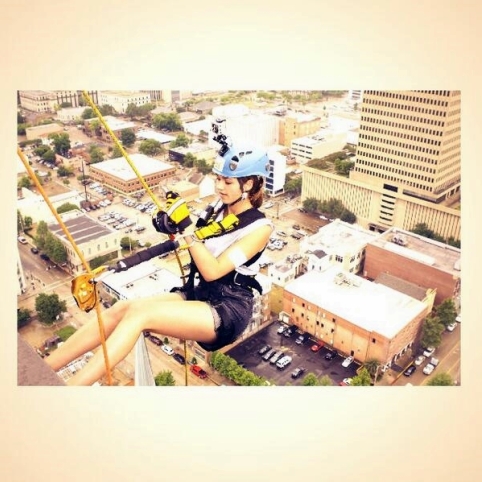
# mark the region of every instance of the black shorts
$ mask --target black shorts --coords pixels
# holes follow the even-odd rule
[[[208,283],[201,283],[192,289],[178,288],[174,290],[184,295],[187,300],[192,300],[203,301],[209,304],[213,312],[216,336],[216,340],[212,343],[197,342],[204,350],[212,352],[233,343],[246,329],[253,313],[253,294],[251,290],[238,285],[221,283],[216,281]]]

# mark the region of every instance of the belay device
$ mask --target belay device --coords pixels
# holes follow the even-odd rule
[[[101,266],[91,271],[93,272],[80,275],[74,278],[71,283],[71,292],[79,308],[84,311],[87,312],[91,311],[95,306],[97,301],[98,293],[97,293],[95,276],[101,273],[108,268],[105,266]]]

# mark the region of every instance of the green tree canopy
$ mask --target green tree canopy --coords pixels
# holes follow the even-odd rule
[[[451,376],[447,373],[439,373],[431,378],[427,383],[428,386],[453,386],[454,382]]]
[[[139,152],[148,156],[155,156],[160,154],[164,151],[163,150],[162,144],[158,141],[154,139],[146,139],[141,142],[139,146]]]
[[[177,136],[175,140],[170,143],[170,147],[188,147],[190,142],[189,138],[183,133],[182,133]]]
[[[71,147],[70,138],[67,133],[56,133],[54,134],[50,134],[48,138],[52,139],[54,145],[54,149],[57,154],[62,156],[66,156],[68,152]]]
[[[69,166],[64,166],[66,165],[62,164],[58,166],[58,168],[57,173],[58,177],[67,177],[72,176],[74,175],[74,171],[73,167]]]
[[[91,145],[90,145],[88,149],[88,153],[90,157],[90,162],[92,163],[96,163],[100,162],[104,160],[104,154],[102,150],[98,145],[93,144]]]
[[[72,203],[66,202],[57,208],[57,213],[60,214],[70,211],[75,210],[79,210],[79,206]]]
[[[440,303],[436,309],[436,314],[439,319],[441,323],[445,328],[449,325],[455,322],[455,319],[457,315],[457,311],[454,303],[452,299],[448,298]]]
[[[320,208],[320,202],[315,198],[308,198],[303,201],[303,206],[306,210],[307,211],[312,213],[319,212]]]
[[[20,188],[24,187],[25,188],[29,189],[32,185],[32,182],[29,176],[22,176],[17,183],[17,187]]]
[[[175,131],[182,130],[182,123],[180,118],[177,113],[162,113],[154,116],[152,122],[155,127],[159,129],[166,129],[170,131]]]
[[[303,378],[302,385],[305,386],[319,386],[319,384],[320,384],[318,379],[314,373],[309,373]]]
[[[23,309],[19,308],[18,310],[17,308],[17,329],[19,329],[25,326],[30,323],[31,319],[31,314],[29,310],[27,309]]]
[[[35,308],[37,312],[38,318],[42,323],[51,324],[55,321],[57,316],[59,316],[66,311],[66,305],[65,301],[61,301],[56,293],[49,295],[42,293],[37,296],[35,303]]]
[[[132,146],[135,142],[136,141],[136,137],[135,133],[133,129],[127,128],[129,129],[125,129],[121,130],[121,139],[123,146],[128,147]]]
[[[437,316],[432,317],[428,316],[423,323],[422,330],[421,345],[425,348],[432,346],[436,348],[441,345],[442,338],[441,336],[445,328]]]
[[[155,385],[158,386],[174,386],[176,385],[174,377],[171,371],[167,370],[163,371],[161,371],[155,378]]]
[[[94,118],[95,116],[93,109],[89,107],[86,107],[82,113],[81,118],[85,120]]]
[[[123,154],[121,150],[116,143],[113,147],[112,149],[111,158],[113,159],[121,157],[123,157]]]
[[[352,382],[351,383],[352,386],[370,386],[372,382],[372,379],[368,371],[365,367],[364,367],[359,370],[359,371],[357,375],[352,378]]]
[[[285,183],[284,188],[285,192],[289,193],[293,193],[298,195],[301,194],[302,186],[302,180],[301,176],[296,178],[290,179]]]

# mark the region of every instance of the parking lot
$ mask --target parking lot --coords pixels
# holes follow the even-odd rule
[[[290,338],[276,332],[282,323],[274,322],[244,342],[225,353],[233,358],[240,364],[257,375],[264,377],[277,386],[292,385],[301,385],[305,376],[309,373],[313,373],[319,378],[324,375],[329,376],[334,385],[338,385],[344,378],[350,378],[356,375],[357,364],[353,363],[347,368],[341,367],[344,357],[337,355],[333,360],[326,360],[325,356],[329,350],[324,347],[317,352],[311,351],[311,347],[315,344],[315,340],[309,339],[300,345],[296,343],[296,339],[299,335],[295,332]],[[276,365],[264,360],[258,352],[264,345],[269,345],[274,349],[292,357],[292,361],[285,369],[278,369]],[[303,367],[306,371],[295,380],[290,376],[297,367]]]

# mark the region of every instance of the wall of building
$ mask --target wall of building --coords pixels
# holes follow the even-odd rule
[[[428,227],[438,234],[445,238],[452,237],[460,240],[461,228],[461,213],[457,210],[390,191],[394,204],[392,221],[386,222],[379,217],[382,209],[382,198],[385,191],[381,188],[365,185],[363,183],[305,166],[303,174],[302,195],[302,201],[308,198],[315,198],[321,201],[325,201],[333,198],[341,200],[347,209],[354,213],[357,217],[357,223],[369,230],[372,223],[385,229],[394,226],[410,231],[419,223],[426,223]]]
[[[424,264],[399,255],[395,253],[374,245],[368,244],[366,250],[366,255],[364,267],[364,275],[370,279],[375,279],[381,273],[387,273],[425,288],[437,289],[437,293],[435,299],[435,305],[441,303],[444,299],[451,298],[458,292],[459,278],[456,278],[450,273],[445,272],[435,267]]]

